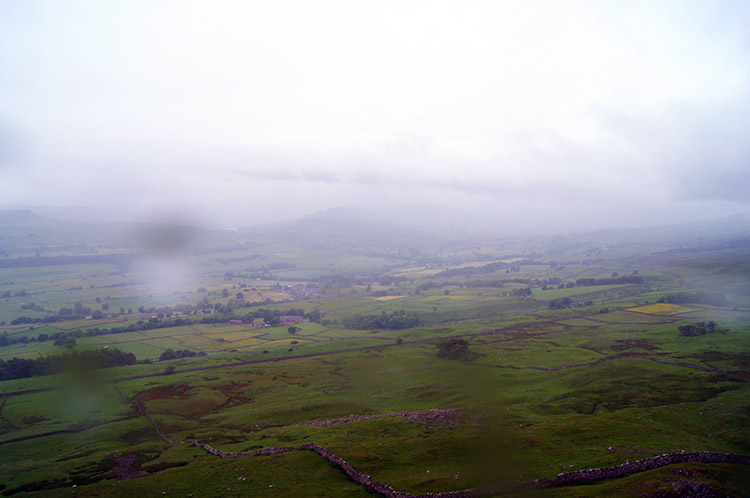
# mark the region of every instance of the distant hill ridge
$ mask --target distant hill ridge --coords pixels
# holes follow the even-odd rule
[[[27,209],[20,209],[16,210],[0,210],[0,227],[25,227],[32,228],[36,226],[46,226],[57,225],[65,222],[58,220],[41,216]]]

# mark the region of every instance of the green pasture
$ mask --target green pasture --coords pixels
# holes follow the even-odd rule
[[[471,246],[460,242],[426,248],[353,247],[332,239],[310,247],[227,231],[206,242],[195,273],[180,290],[153,279],[148,261],[136,261],[126,272],[107,264],[0,269],[0,291],[26,291],[27,295],[0,299],[0,333],[25,336],[128,325],[151,315],[139,313],[101,320],[78,320],[31,327],[6,324],[22,314],[38,318],[49,313],[20,310],[19,304],[33,302],[52,312],[79,302],[95,310],[108,302],[111,311],[202,301],[227,304],[220,291],[243,292],[246,299],[283,298],[283,286],[310,283],[328,290],[317,299],[266,305],[252,308],[321,310],[328,325],[303,322],[294,336],[284,327],[251,328],[245,325],[203,324],[79,338],[73,352],[108,347],[134,353],[143,362],[132,366],[1,381],[1,393],[48,388],[56,390],[8,396],[0,418],[0,493],[24,497],[95,496],[366,496],[366,492],[312,452],[288,452],[272,456],[220,459],[188,444],[170,446],[157,437],[151,424],[112,387],[113,382],[144,408],[171,439],[194,438],[228,452],[316,442],[335,452],[358,470],[409,494],[452,491],[500,482],[509,486],[571,470],[612,465],[673,451],[719,451],[750,454],[750,373],[750,304],[746,251],[670,252],[672,240],[651,243],[619,239],[607,233],[550,239],[485,241]],[[614,496],[659,494],[668,483],[686,476],[712,485],[720,496],[744,496],[750,483],[741,466],[688,464],[592,484],[539,491],[528,496]],[[610,285],[541,291],[535,283],[531,300],[500,295],[528,284],[506,282],[503,288],[462,286],[470,280],[606,278],[612,274],[629,275],[636,269],[647,279],[646,285]],[[693,306],[701,309],[671,316],[633,312],[626,309],[655,302],[665,294],[701,290],[726,293],[728,307]],[[343,329],[342,321],[354,314],[419,311],[425,325],[413,329],[368,331]],[[391,417],[309,426],[311,421],[435,408],[456,409],[445,424]],[[520,265],[518,271],[436,278],[431,273],[516,257],[541,263]],[[0,359],[29,358],[72,351],[50,341],[0,347]],[[117,480],[112,470],[120,456],[137,457],[138,479]],[[709,320],[717,322],[715,334],[681,337],[678,326]],[[452,358],[440,358],[438,346],[452,336],[461,336],[469,350]],[[159,362],[157,358],[168,348],[208,352],[208,356]],[[33,254],[43,240],[15,234],[13,254]],[[253,280],[236,276],[276,262],[295,264]],[[549,301],[565,297],[594,305],[550,311]],[[84,431],[11,442],[16,438],[76,428]],[[67,253],[59,239],[49,239],[49,254]],[[430,278],[444,287],[414,294]],[[407,275],[405,282],[379,284],[383,276]],[[377,300],[376,290],[401,298]],[[75,246],[69,254],[84,254],[91,249]],[[127,250],[116,243],[99,251]],[[292,358],[309,352],[320,356]]]
[[[625,287],[625,285],[599,285],[595,286],[591,286],[556,289],[545,290],[537,289],[533,290],[534,298],[542,300],[550,300],[587,294],[592,294],[607,290]]]
[[[698,338],[702,344],[691,347],[677,336],[675,324],[640,325],[636,331],[628,325],[585,327],[531,326],[468,339],[471,350],[484,356],[469,362],[437,358],[434,343],[401,344],[375,350],[170,375],[119,382],[126,395],[139,399],[171,438],[195,437],[227,451],[250,451],[254,448],[298,444],[313,440],[339,454],[359,470],[412,493],[453,490],[481,485],[489,472],[480,462],[503,462],[501,473],[513,482],[551,476],[570,463],[576,468],[614,464],[667,451],[696,449],[740,452],[748,431],[742,423],[744,382],[730,378],[713,380],[710,373],[633,358],[618,359],[593,366],[552,371],[499,369],[506,365],[551,367],[594,361],[602,356],[591,348],[607,351],[624,339],[647,339],[666,352],[682,345],[686,357],[710,347],[723,348],[727,357],[715,360],[725,367],[735,361],[728,350],[740,351],[748,345],[732,334]],[[119,440],[135,450],[148,444],[148,461],[186,461],[195,472],[213,460],[194,448],[168,447],[155,438],[146,424],[135,430],[137,419],[121,426]],[[427,409],[436,407],[463,409],[455,427],[423,426],[397,417],[318,427],[296,424],[351,415]],[[7,416],[17,428],[4,436],[8,438],[70,423],[65,411],[24,428],[20,416],[37,412],[43,396],[15,397]],[[143,489],[144,483],[161,484],[169,494],[187,487],[164,476],[182,475],[183,467],[158,472],[137,480],[116,482],[120,491]],[[343,337],[303,348],[365,345],[378,341],[368,332],[338,330]],[[267,465],[266,460],[293,462],[305,455],[284,454],[273,457],[253,457],[253,467]],[[113,407],[91,412],[100,417],[126,414],[129,407],[116,408],[118,397],[110,394]],[[45,458],[27,468],[28,475],[42,475]],[[720,420],[699,416],[708,409],[726,414]],[[201,482],[191,481],[191,491],[211,493]],[[305,339],[287,335],[276,348],[287,349],[290,341]],[[94,463],[105,457],[95,452],[82,459]],[[422,338],[446,333],[423,328]],[[238,459],[232,468],[248,468]],[[52,474],[65,476],[57,464]],[[104,480],[89,489],[104,489]]]

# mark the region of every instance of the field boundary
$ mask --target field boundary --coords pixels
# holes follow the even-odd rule
[[[448,492],[428,493],[416,495],[409,493],[397,491],[389,485],[373,480],[371,476],[358,472],[342,458],[314,442],[302,444],[298,446],[268,447],[248,453],[240,452],[225,452],[194,439],[183,441],[173,441],[161,431],[153,417],[146,413],[137,401],[129,399],[113,381],[113,386],[121,395],[125,402],[134,404],[142,416],[146,417],[152,424],[157,435],[170,445],[192,444],[215,456],[222,458],[236,458],[273,455],[291,451],[312,451],[328,462],[338,467],[353,481],[370,491],[389,498],[486,498],[509,491],[507,487],[493,486]],[[687,452],[683,451],[670,453],[624,463],[616,466],[587,469],[561,473],[552,479],[542,478],[515,486],[515,491],[533,488],[546,488],[588,483],[601,480],[618,478],[674,464],[691,462],[700,463],[724,463],[750,465],[750,455],[712,452]],[[412,416],[416,413],[433,413],[445,411],[445,409],[432,409],[419,412],[401,412],[367,416],[353,416],[323,421],[313,421],[308,424],[330,425],[342,421],[361,420],[357,417],[375,418],[393,416]]]
[[[354,352],[365,352],[369,350],[404,346],[401,344],[391,343],[348,348],[291,355],[248,360],[189,368],[178,369],[131,376],[119,377],[104,382],[118,382],[169,375],[242,366],[307,358]],[[708,372],[712,372],[745,375],[750,375],[750,370],[732,370],[712,368],[677,361],[660,359],[648,355],[632,354],[625,356],[617,355],[586,363],[549,367],[502,365],[483,365],[488,367],[518,369],[533,369],[547,371],[553,371],[593,365],[605,361],[628,358],[645,359],[661,363],[692,368]],[[554,320],[530,322],[485,331],[426,338],[409,341],[403,344],[429,343],[439,340],[467,337],[487,336],[532,326],[547,325],[558,323]],[[7,392],[4,396],[16,396],[62,389],[58,386],[50,386],[42,388]]]
[[[746,370],[732,370],[706,367],[689,363],[663,359],[643,354],[631,353],[620,355],[613,355],[590,362],[580,363],[550,367],[505,365],[492,365],[482,364],[482,366],[505,369],[524,370],[528,369],[546,371],[557,371],[581,367],[594,366],[609,361],[625,359],[643,359],[665,364],[678,366],[695,369],[707,372],[743,375],[750,375],[750,371]]]
[[[667,466],[682,463],[722,463],[750,465],[750,455],[713,452],[682,452],[667,453],[609,467],[587,469],[562,473],[552,479],[542,478],[512,487],[516,491],[533,488],[541,489],[587,483],[618,478]],[[494,486],[446,492],[415,494],[397,491],[389,485],[373,480],[370,476],[357,471],[343,459],[325,448],[313,442],[295,446],[274,447],[261,449],[250,453],[224,452],[205,443],[201,443],[193,439],[185,441],[201,448],[210,454],[223,458],[235,458],[272,455],[290,451],[308,450],[314,452],[324,459],[338,467],[353,481],[370,491],[389,498],[486,498],[512,491],[507,487]]]
[[[6,444],[18,442],[45,437],[63,434],[77,433],[81,432],[105,425],[132,419],[138,417],[138,415],[130,415],[121,417],[82,427],[63,429],[14,438],[2,441],[0,441],[0,446]]]

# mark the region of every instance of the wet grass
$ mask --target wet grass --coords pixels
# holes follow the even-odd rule
[[[88,338],[79,347],[95,347],[109,339],[115,347],[143,348],[138,356],[155,357],[166,347],[211,350],[209,357],[101,370],[86,389],[82,388],[10,397],[0,413],[0,441],[109,420],[136,413],[106,381],[120,377],[164,373],[173,366],[177,373],[116,382],[128,397],[139,400],[169,437],[181,441],[192,437],[228,452],[316,442],[330,449],[361,471],[398,489],[418,493],[469,488],[497,479],[512,484],[582,468],[612,465],[665,452],[698,450],[750,453],[750,395],[746,375],[705,371],[633,357],[641,354],[715,369],[750,370],[748,316],[738,311],[711,308],[669,318],[624,311],[596,313],[604,305],[566,310],[546,311],[544,303],[473,295],[468,299],[434,299],[425,303],[441,307],[428,318],[432,325],[409,330],[372,333],[304,323],[294,337],[283,327],[253,330],[239,326],[194,326]],[[56,496],[76,483],[84,496],[149,496],[164,492],[172,496],[358,496],[366,493],[337,469],[310,452],[292,452],[271,456],[221,460],[189,445],[170,446],[157,438],[149,421],[140,417],[73,433],[0,445],[0,481],[10,490],[28,486],[22,496]],[[686,469],[730,495],[747,486],[747,478],[733,466],[681,465],[609,482],[538,492],[544,496],[612,496],[658,490],[676,469]],[[298,425],[315,420],[426,409],[457,408],[456,425],[420,424],[401,418],[372,419],[327,426]],[[479,334],[466,336],[474,361],[439,359],[436,345],[448,335]],[[118,482],[111,472],[114,457],[137,454],[142,477]],[[62,375],[3,382],[1,392],[72,384]],[[678,325],[714,319],[724,332],[687,338],[679,336]],[[353,297],[330,306],[331,316],[374,307],[371,298]],[[260,359],[269,362],[190,372],[182,369]],[[354,351],[275,362],[274,358],[301,353],[327,353],[350,348]],[[622,306],[634,306],[636,299],[622,299]],[[375,306],[398,305],[387,301]]]

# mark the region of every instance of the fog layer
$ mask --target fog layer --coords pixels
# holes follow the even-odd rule
[[[0,4],[0,196],[7,205],[78,206],[141,218],[157,211],[215,226],[253,225],[294,218],[334,206],[393,206],[405,202],[442,206],[511,228],[578,229],[657,224],[748,211],[750,181],[750,6],[745,2],[157,2],[17,1]]]

